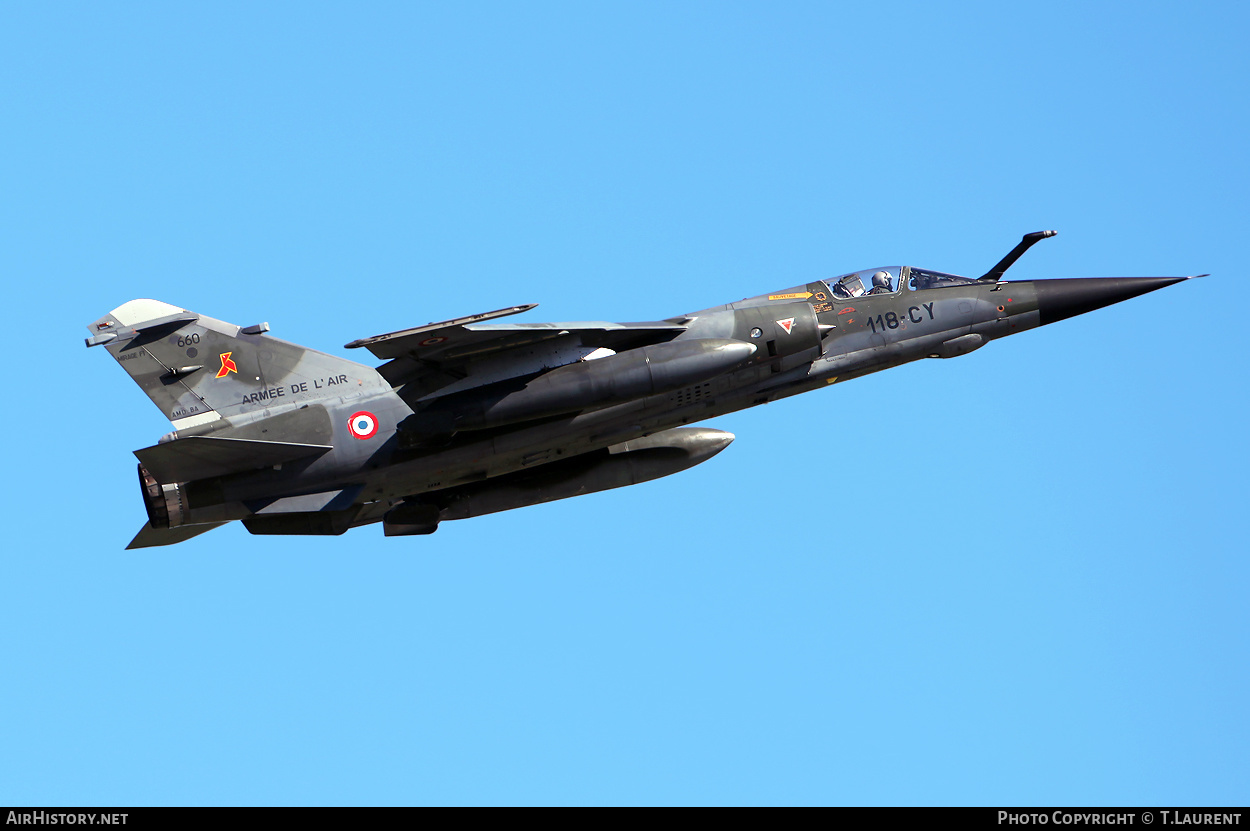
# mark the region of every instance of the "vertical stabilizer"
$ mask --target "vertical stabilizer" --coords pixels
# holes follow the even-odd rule
[[[89,325],[88,346],[103,345],[178,430],[255,410],[282,409],[314,401],[391,387],[373,368],[268,336],[266,324],[243,328],[155,300],[141,299],[126,303]]]

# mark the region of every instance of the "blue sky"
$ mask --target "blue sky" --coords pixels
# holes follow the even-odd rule
[[[1250,765],[1244,230],[1247,224],[1247,9],[1234,3],[1047,4],[1044,8],[982,3],[91,4],[11,4],[0,11],[0,261],[17,359],[3,406],[7,542],[0,566],[0,804],[416,804],[437,803],[1246,804]],[[157,410],[100,351],[83,349],[84,325],[133,297],[152,297],[243,325],[267,319],[276,336],[333,352],[355,338],[520,303],[542,303],[523,320],[654,320],[861,268],[903,263],[964,274],[982,274],[1028,230],[1059,229],[1012,270],[1015,278],[1213,274],[951,360],[926,361],[710,422],[739,438],[707,465],[642,486],[446,525],[430,538],[386,539],[373,527],[326,539],[252,537],[236,524],[169,549],[121,550],[144,520],[131,453],[170,429]]]

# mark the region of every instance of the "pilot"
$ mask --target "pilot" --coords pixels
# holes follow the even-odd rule
[[[874,274],[872,278],[873,287],[869,292],[870,295],[883,294],[891,292],[891,276],[886,271],[879,271]]]

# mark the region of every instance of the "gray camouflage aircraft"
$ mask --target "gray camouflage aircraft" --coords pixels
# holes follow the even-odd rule
[[[346,348],[364,348],[386,363],[375,368],[270,337],[268,324],[240,327],[154,300],[131,300],[91,324],[87,346],[104,346],[176,428],[152,446],[135,451],[147,520],[129,549],[180,542],[237,519],[253,534],[330,535],[380,521],[386,536],[432,534],[441,523],[644,482],[690,468],[716,455],[735,439],[729,432],[686,425],[921,359],[963,356],[989,341],[1116,303],[1189,278],[1179,277],[1064,279],[1006,282],[1002,275],[1032,244],[1056,232],[1030,233],[992,269],[976,279],[906,266],[869,269],[655,322],[486,323],[535,308],[518,306],[353,341]]]

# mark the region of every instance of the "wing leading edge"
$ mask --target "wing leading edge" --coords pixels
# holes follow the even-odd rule
[[[508,352],[562,339],[590,349],[604,348],[619,351],[669,341],[685,330],[686,325],[664,321],[633,323],[588,322],[489,324],[484,322],[534,309],[537,304],[527,304],[352,341],[345,348],[366,348],[377,357],[389,361],[379,368],[379,373],[397,388],[424,376],[443,375],[446,383],[473,373],[470,364]],[[434,383],[435,389],[443,383]]]

